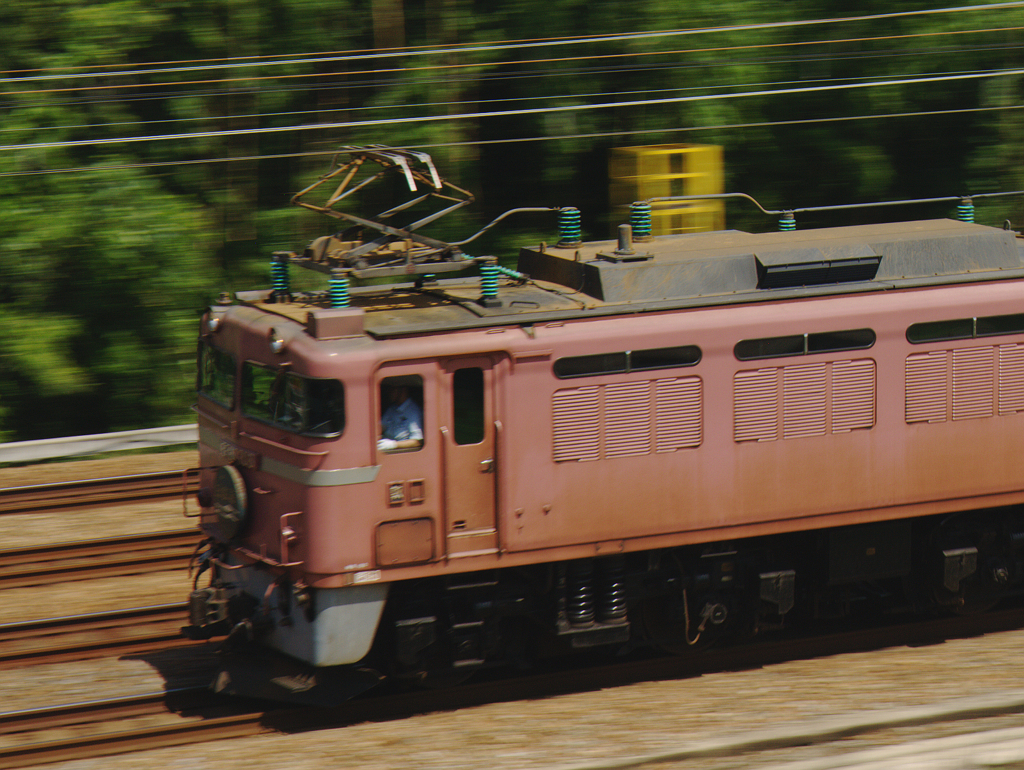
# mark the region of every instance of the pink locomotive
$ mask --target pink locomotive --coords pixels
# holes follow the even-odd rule
[[[427,155],[373,146],[353,149],[295,202],[343,221],[349,229],[316,240],[301,254],[276,254],[274,288],[224,297],[202,319],[197,377],[204,546],[197,562],[210,583],[190,595],[191,636],[239,642],[214,684],[221,691],[320,702],[348,697],[389,676],[446,682],[484,667],[577,650],[650,644],[674,651],[807,618],[848,615],[861,608],[973,610],[1023,589],[1024,576],[1024,246],[1014,231],[949,220],[754,234],[732,231],[648,238],[643,207],[617,242],[579,243],[575,210],[563,210],[560,243],[521,249],[517,272],[465,255],[459,246],[421,235],[418,229],[473,198],[440,178]],[[414,197],[372,219],[334,208],[374,179],[391,175],[409,187]],[[329,277],[324,290],[294,291],[287,270],[296,264]],[[442,208],[402,227],[389,222],[432,203]],[[352,288],[352,280],[383,277],[401,282]],[[325,204],[306,202],[331,186]],[[481,277],[451,277],[469,267]]]

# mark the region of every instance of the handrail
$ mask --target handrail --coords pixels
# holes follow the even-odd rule
[[[301,455],[309,457],[323,457],[327,455],[329,451],[314,452],[300,449],[269,439],[242,431],[237,434],[242,437],[280,449],[292,452]]]
[[[493,468],[494,516],[495,540],[495,547],[500,555],[503,551],[501,537],[502,519],[500,504],[500,478],[502,470],[502,457],[500,453],[500,446],[503,439],[503,423],[499,420],[494,420],[494,433],[492,453],[494,459]]]
[[[828,211],[833,211],[929,203],[956,202],[975,199],[1000,197],[1015,195],[1024,195],[1024,191],[1008,191],[1006,192],[983,193],[954,196],[860,203],[771,210],[765,208],[751,196],[744,193],[717,193],[654,197],[645,200],[644,203],[664,203],[682,201],[713,200],[738,198],[750,201],[762,212],[769,215],[776,215]]]
[[[440,426],[439,431],[441,435],[440,448],[439,498],[440,502],[439,506],[441,517],[441,539],[443,544],[444,560],[446,564],[452,557],[449,551],[449,541],[448,537],[449,527],[449,516],[447,491],[448,475],[448,445],[449,429],[445,426]]]

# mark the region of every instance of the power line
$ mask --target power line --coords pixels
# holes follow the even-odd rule
[[[121,121],[102,123],[50,125],[31,127],[32,132],[90,128],[95,129],[181,123],[245,120],[342,112],[354,113],[363,112],[377,112],[402,108],[427,108],[448,107],[465,104],[466,100],[455,100],[399,104],[395,103],[317,109],[223,115],[202,115],[184,118]],[[684,87],[631,89],[624,90],[562,94],[535,94],[529,96],[471,100],[473,104],[507,104],[519,102],[618,97],[641,94],[680,93],[708,88],[718,90],[735,88],[766,87],[777,87],[798,83],[803,85],[833,83],[845,83],[870,80],[872,76],[845,76],[841,78],[806,78],[798,80],[787,80],[756,82],[742,82]],[[964,70],[957,71],[915,73],[916,78],[932,76],[992,73],[1003,72],[999,70]],[[0,127],[0,133],[27,131],[25,127]]]
[[[785,42],[662,51],[606,54],[548,59],[517,60],[517,66],[542,63],[546,64],[631,57],[678,55],[791,47],[818,46],[982,33],[1019,31],[1022,27],[967,29],[898,35]],[[386,81],[380,79],[357,81],[349,79],[356,75],[422,72],[466,68],[485,68],[494,64],[472,63],[354,71],[342,73],[308,73],[280,76],[248,77],[158,84],[162,88],[184,85],[225,84],[239,82],[251,83],[255,81],[310,78],[345,77],[344,87],[348,90],[379,86]],[[905,55],[926,56],[953,50],[962,53],[981,50],[1017,50],[1021,45],[990,45],[963,48],[899,49],[882,52],[846,52],[840,55],[792,57],[772,60],[752,59],[740,62],[730,58],[728,64],[738,66],[746,63],[773,64],[794,62],[833,61],[844,58],[881,58]],[[629,69],[635,72],[652,70],[648,67],[631,64],[628,68],[618,67],[609,69],[585,68],[532,71],[525,73],[505,74],[485,73],[463,78],[462,82],[492,82],[498,79],[538,78],[550,75],[565,76],[572,73],[605,74]],[[152,83],[134,83],[128,85],[120,84],[6,92],[21,97],[33,94],[91,92],[129,88],[153,88]],[[115,99],[88,99],[89,104],[125,103],[143,100],[205,97],[224,94],[208,90],[176,96],[170,93],[128,97],[120,96]],[[441,82],[460,82],[459,78],[450,76],[438,79],[406,78],[404,82],[425,85]],[[256,93],[272,93],[283,89],[268,89],[254,85],[247,89],[232,89],[233,94]],[[327,89],[335,86],[325,84],[305,91]],[[686,66],[708,66],[714,62],[704,61]],[[673,64],[653,68],[663,70]],[[65,104],[81,102],[60,102]]]
[[[727,26],[661,31],[654,31],[520,41],[516,42],[420,49],[392,49],[385,51],[271,60],[267,61],[243,61],[223,63],[203,63],[191,66],[154,69],[146,68],[114,72],[109,71],[84,73],[35,75],[12,78],[0,78],[0,83],[20,83],[61,79],[66,80],[96,77],[131,76],[275,66],[291,66],[297,64],[367,61],[391,58],[484,53],[538,48],[542,47],[647,40],[718,33],[783,29],[830,24],[887,20],[917,16],[1006,9],[1024,6],[1024,0],[1011,2],[894,12],[847,17],[769,22]]]
[[[152,83],[111,84],[0,92],[0,95],[23,97],[29,95],[111,91],[159,87],[163,89],[179,86],[212,85],[224,86],[231,83],[252,84],[245,88],[235,88],[229,92],[234,94],[274,92],[254,85],[261,82],[303,79],[345,78],[344,86],[348,91],[360,88],[377,88],[389,82],[380,78],[357,81],[350,80],[353,76],[429,72],[468,68],[483,69],[495,63],[473,63],[475,64],[346,71],[342,73],[304,73],[285,75]],[[407,77],[403,83],[423,85],[458,82],[487,82],[579,74],[601,75],[626,71],[640,72],[712,66],[720,60],[701,60],[690,64],[624,65],[603,68],[591,67],[533,70],[511,73],[482,73],[459,78],[450,75],[432,78]],[[862,60],[870,58],[878,59],[909,56],[926,56],[952,52],[960,54],[979,51],[1020,50],[1024,43],[1000,45],[940,47],[926,49],[898,49],[886,51],[861,51],[819,56],[793,54],[784,58],[750,58],[742,60],[727,59],[728,66],[782,64],[786,63],[832,61],[854,58]],[[648,53],[597,55],[551,59],[517,60],[515,65],[579,62],[617,58],[637,58],[650,55],[680,55],[690,53],[721,52],[882,40],[887,38],[862,38],[833,41],[815,41]],[[171,92],[109,99],[88,99],[93,104],[123,103],[152,98],[191,98],[221,94],[225,91],[188,91],[176,96]],[[1016,31],[1024,28],[1001,28],[993,31]],[[316,89],[338,87],[326,83]],[[283,89],[293,93],[301,89]]]
[[[803,88],[789,88],[718,94],[710,94],[563,106],[554,106],[513,110],[406,117],[278,127],[255,128],[130,137],[52,142],[16,145],[0,145],[0,151],[104,146],[148,142],[186,140],[318,130],[363,128],[373,126],[418,123],[430,123],[542,114],[586,111],[600,109],[639,107],[693,102],[833,92],[857,89],[985,79],[1020,75],[1024,74],[1024,69],[1009,69],[992,72],[934,76],[930,77],[894,79],[861,83],[849,83]]]
[[[1007,105],[1001,106],[847,116],[711,125],[705,126],[665,127],[650,129],[638,129],[608,132],[581,133],[561,135],[403,145],[403,149],[434,149],[458,147],[473,147],[615,137],[731,130],[797,125],[834,123],[910,117],[932,117],[946,115],[1024,110],[1024,105]],[[0,172],[0,178],[133,169],[164,168],[219,163],[247,162],[336,155],[340,150],[332,150],[198,159],[80,167],[55,169],[37,169],[29,171]]]

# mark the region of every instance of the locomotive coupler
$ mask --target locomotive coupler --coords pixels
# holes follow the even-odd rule
[[[227,601],[223,587],[211,586],[191,592],[188,605],[190,625],[181,629],[184,635],[193,640],[205,640],[226,634],[231,630],[231,622],[228,616]]]

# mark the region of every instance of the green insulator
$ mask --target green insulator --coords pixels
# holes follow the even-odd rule
[[[652,210],[650,204],[643,202],[633,202],[630,207],[630,223],[632,230],[633,240],[637,242],[644,242],[650,240],[652,232]]]
[[[786,212],[780,219],[778,225],[780,231],[792,231],[796,229],[795,216],[790,212]]]
[[[504,267],[500,265],[496,265],[496,269],[500,274],[516,280],[528,280],[528,275]]]
[[[288,258],[274,258],[271,262],[270,269],[274,292],[279,293],[286,294],[290,292],[290,264]]]
[[[958,219],[963,222],[974,223],[974,208],[972,199],[963,197],[957,207],[957,211]]]
[[[567,247],[576,246],[581,243],[581,214],[578,208],[571,207],[559,209],[559,218],[560,238],[559,247]]]
[[[347,276],[334,276],[329,279],[329,294],[332,308],[342,308],[349,307],[350,303],[349,290],[349,280]]]
[[[484,300],[496,299],[498,294],[498,285],[499,267],[495,261],[484,261],[480,265],[482,296]]]

